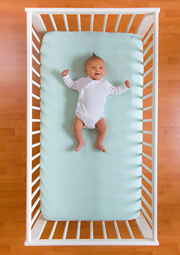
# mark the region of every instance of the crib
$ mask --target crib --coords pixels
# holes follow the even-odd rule
[[[157,232],[157,132],[158,110],[158,18],[159,8],[53,8],[26,8],[27,18],[27,183],[26,224],[26,246],[53,246],[70,245],[74,246],[81,245],[145,245],[149,246],[154,245],[158,245]],[[80,220],[75,222],[68,221],[50,221],[43,219],[40,204],[40,171],[41,167],[40,162],[41,148],[40,134],[41,110],[40,101],[41,79],[40,68],[41,62],[40,55],[40,51],[43,35],[50,31],[66,31],[70,32],[72,25],[76,20],[77,31],[96,31],[118,33],[122,32],[127,33],[134,33],[141,37],[143,44],[143,54],[144,58],[143,63],[144,70],[143,79],[143,96],[142,98],[143,106],[142,110],[143,114],[142,124],[143,128],[142,132],[142,165],[141,212],[139,217],[132,220],[118,221],[116,220],[109,222],[103,219],[97,222],[92,220],[84,222]]]

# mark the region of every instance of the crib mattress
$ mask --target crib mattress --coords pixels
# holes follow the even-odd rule
[[[142,96],[143,74],[143,57],[142,42],[139,36],[133,34],[92,32],[51,32],[44,35],[41,51],[41,127],[40,185],[41,211],[44,218],[48,220],[112,220],[126,220],[138,218],[141,208],[141,180],[142,148]],[[91,56],[93,52],[104,59],[106,68],[105,78],[115,86],[122,85],[126,79],[131,82],[131,89],[117,96],[108,96],[106,101],[104,114],[108,129],[106,137],[103,144],[108,152],[104,153],[93,147],[97,136],[97,129],[90,130],[83,129],[83,136],[86,144],[78,153],[74,151],[77,144],[73,132],[73,124],[78,96],[78,92],[67,88],[62,79],[61,72],[66,69],[70,69],[70,75],[73,80],[86,76],[84,72],[86,59]]]

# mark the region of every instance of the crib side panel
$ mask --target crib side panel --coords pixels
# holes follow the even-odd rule
[[[111,8],[51,8],[27,8],[26,11],[32,12],[32,19],[33,25],[38,33],[41,34],[52,31],[90,31],[113,32],[117,32],[134,33],[138,35],[143,38],[146,33],[153,22],[153,12],[159,12],[159,8],[119,8],[115,9]],[[83,25],[88,23],[88,25]]]
[[[37,219],[40,213],[40,186],[39,188],[40,180],[40,131],[40,87],[41,89],[40,80],[40,49],[41,41],[39,36],[37,32],[33,26],[33,20],[32,13],[28,11],[27,16],[27,188],[26,192],[27,196],[26,209],[26,240],[27,242],[31,241],[32,235],[31,230]]]
[[[143,140],[142,163],[142,213],[152,231],[152,239],[157,243],[157,139],[158,97],[158,12],[155,12],[152,17],[148,17],[148,29],[143,39],[144,63],[144,75],[143,98]],[[144,25],[138,30],[141,31]],[[151,18],[153,18],[153,21],[151,25]],[[146,24],[145,23],[145,18],[142,23]]]
[[[31,13],[27,13],[27,172],[26,179],[27,177],[26,188],[26,195],[27,193],[26,200],[26,241],[30,241],[31,239],[31,228],[30,224],[31,220],[31,212],[30,214],[31,206],[31,182],[32,176],[31,178],[31,173],[32,165],[31,167],[32,149],[31,150],[32,143],[32,137],[31,133],[32,127],[32,113],[31,109],[32,103],[32,96],[31,98],[32,91],[32,87],[31,83],[32,79],[32,74],[31,70],[32,64],[31,54],[32,50],[31,45],[32,38],[31,29],[32,16]]]

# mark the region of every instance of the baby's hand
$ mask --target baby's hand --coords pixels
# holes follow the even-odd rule
[[[64,77],[69,74],[69,70],[67,70],[69,69],[65,70],[61,73],[62,77]]]
[[[129,89],[131,86],[131,85],[129,81],[127,80],[126,79],[125,84]]]

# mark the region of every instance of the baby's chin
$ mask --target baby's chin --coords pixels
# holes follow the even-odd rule
[[[95,77],[97,78],[93,78],[93,80],[101,80],[102,77],[99,78]]]

